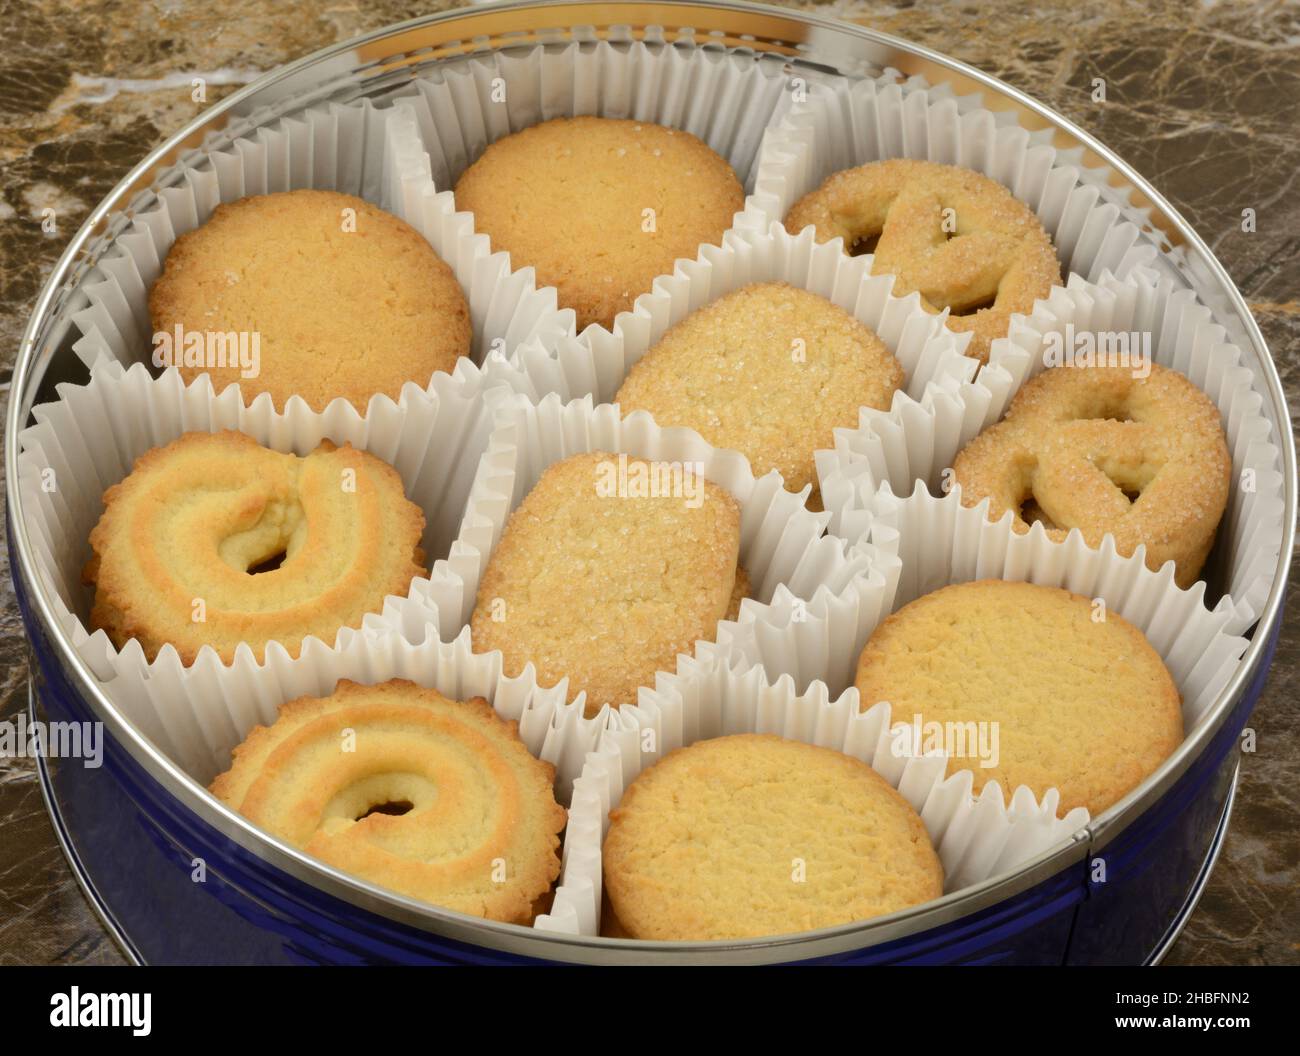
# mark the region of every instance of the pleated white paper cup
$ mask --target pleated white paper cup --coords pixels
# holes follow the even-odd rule
[[[741,49],[729,49],[706,39],[699,42],[594,38],[588,41],[546,44],[473,55],[443,64],[434,74],[415,80],[410,93],[396,104],[416,122],[428,159],[432,189],[424,198],[438,200],[437,213],[455,213],[457,224],[473,225],[472,213],[456,213],[453,199],[442,199],[440,192],[450,193],[459,177],[496,140],[548,120],[582,115],[639,120],[692,133],[728,162],[745,188],[752,184],[763,132],[789,109],[804,82],[792,76],[783,57]],[[533,289],[536,274],[526,261],[516,261],[509,281]],[[539,329],[534,344],[549,350],[557,337]],[[564,310],[569,335],[573,330],[573,312]],[[511,340],[503,350],[510,355],[519,345]]]
[[[819,185],[834,172],[866,163],[853,161],[856,156],[865,155],[870,145],[856,143],[850,134],[854,120],[844,82],[833,79],[812,84],[792,99],[792,105],[772,125],[762,144],[754,168],[753,184],[737,226],[764,231],[772,222],[781,221],[801,195]],[[990,114],[995,127],[1016,126],[1016,115],[1011,111],[984,111],[982,94],[974,93],[958,97],[949,84],[930,85],[923,76],[906,77],[890,67],[876,75],[866,74],[875,95],[897,95],[900,99],[920,91],[928,107],[941,103],[960,117],[978,111]],[[822,172],[808,142],[815,139],[824,146],[820,161],[827,171]],[[1037,142],[1043,140],[1042,134],[1030,135]]]
[[[391,211],[422,234],[441,258],[453,269],[469,303],[473,335],[473,359],[484,364],[488,357],[506,358],[522,345],[550,347],[576,330],[573,310],[557,308],[557,291],[552,287],[538,287],[532,267],[512,270],[508,253],[492,252],[487,236],[475,232],[472,213],[458,212],[451,191],[438,191],[431,174],[432,164],[418,129],[416,107],[411,99],[396,100],[387,124],[387,204]]]
[[[258,725],[274,724],[282,704],[300,697],[327,697],[344,678],[367,686],[400,678],[434,689],[453,700],[485,697],[502,718],[518,723],[519,736],[531,754],[546,761],[565,756],[564,729],[549,722],[550,713],[565,701],[553,691],[535,687],[525,692],[503,685],[490,664],[461,647],[439,642],[435,633],[415,644],[390,628],[368,624],[360,629],[344,629],[333,646],[308,638],[299,657],[291,658],[281,649],[270,649],[261,664],[242,654],[230,668],[203,661],[187,669],[172,659],[158,664],[147,676],[138,668],[124,670],[104,685],[122,714],[187,774],[205,787],[231,765],[231,752]],[[557,798],[567,803],[567,793],[556,789]],[[565,899],[556,903],[562,913]],[[545,919],[535,925],[547,928]]]
[[[729,162],[743,186],[751,185],[763,131],[790,109],[796,87],[784,56],[730,48],[704,37],[700,42],[620,39],[616,30],[613,39],[541,44],[471,55],[440,64],[436,71],[415,81],[413,94],[422,138],[432,161],[432,176],[438,190],[451,189],[464,171],[497,139],[548,120],[583,115],[646,121],[691,133]]]
[[[967,335],[956,335],[944,326],[945,316],[925,312],[916,293],[903,298],[892,297],[893,277],[869,275],[866,258],[845,256],[836,245],[817,244],[810,229],[796,237],[775,223],[766,231],[728,232],[720,246],[703,246],[695,260],[679,260],[672,274],[656,280],[653,289],[637,299],[632,310],[618,314],[611,331],[597,325],[586,328],[580,337],[563,339],[550,347],[538,340],[519,346],[513,359],[528,378],[530,390],[538,397],[554,392],[568,400],[590,395],[598,402],[611,402],[631,368],[674,326],[696,310],[750,283],[783,282],[830,299],[876,333],[904,367],[905,382],[894,402],[923,403],[932,388],[953,387],[973,379],[978,364],[963,354]]]
[[[1106,271],[1124,278],[1136,265],[1149,264],[1168,243],[1143,212],[1129,203],[1126,194],[1109,185],[1109,169],[1083,167],[1081,148],[1063,152],[1050,145],[1051,129],[1030,132],[1006,116],[981,108],[978,96],[955,98],[949,93],[904,86],[886,78],[839,82],[829,88],[810,92],[804,102],[792,106],[765,138],[754,182],[759,190],[750,197],[741,224],[765,229],[772,221],[783,221],[792,206],[836,172],[884,159],[902,157],[955,165],[978,171],[999,182],[1035,212],[1052,238],[1065,271],[1094,282]]]
[[[636,776],[672,750],[707,738],[754,732],[772,734],[841,751],[871,765],[918,811],[945,869],[945,891],[955,891],[1013,869],[1082,829],[1088,813],[1079,808],[1058,819],[1059,795],[1052,789],[1039,798],[1022,786],[1007,804],[997,783],[991,783],[975,798],[968,770],[945,778],[946,758],[913,754],[906,738],[891,730],[889,704],[879,703],[862,713],[854,687],[833,696],[824,683],[815,682],[799,693],[790,677],[776,678],[725,649],[702,645],[694,658],[681,657],[676,673],[660,677],[654,692],[644,693],[634,709],[624,708],[619,723],[605,730],[574,785],[561,881],[551,913],[535,922],[538,928],[578,934],[599,934],[603,883],[601,851],[610,813]]]
[[[797,600],[801,620],[812,619],[837,641],[856,642],[880,612],[893,561],[886,557],[882,568],[875,568],[876,550],[869,544],[854,546],[824,535],[825,514],[809,512],[804,505],[805,494],[786,491],[777,472],[755,479],[744,458],[734,451],[715,449],[690,429],[662,429],[643,411],[621,420],[613,405],[594,405],[589,398],[567,403],[552,395],[537,403],[517,394],[495,403],[495,427],[470,494],[461,529],[446,561],[437,562],[429,577],[413,582],[406,607],[390,606],[383,619],[414,641],[436,628],[444,641],[473,643],[469,625],[480,581],[509,517],[551,464],[581,452],[602,451],[650,460],[701,466],[703,476],[724,488],[739,501],[741,512],[740,562],[750,578],[752,595],[742,602],[738,622],[719,621],[717,634],[748,637],[751,622],[787,623]],[[559,788],[572,781],[604,727],[618,722],[617,710],[606,706],[592,718],[584,718],[585,694],[576,693],[568,706],[555,712],[552,721],[581,731],[566,743],[576,754],[557,760]],[[536,668],[528,663],[515,681],[530,687],[536,685]],[[498,650],[483,653],[499,672],[503,660]],[[555,688],[568,699],[568,679],[562,679]]]
[[[869,539],[882,551],[895,553],[902,562],[894,609],[949,584],[989,578],[1028,582],[1066,589],[1085,597],[1098,599],[1142,631],[1168,667],[1182,697],[1185,728],[1190,735],[1211,711],[1213,703],[1232,676],[1248,642],[1233,630],[1231,611],[1207,609],[1203,582],[1183,591],[1175,583],[1172,563],[1155,572],[1146,567],[1142,548],[1127,558],[1118,555],[1109,536],[1097,549],[1087,547],[1076,529],[1062,542],[1052,541],[1038,523],[1026,534],[1012,532],[1010,513],[994,523],[987,518],[988,500],[969,508],[960,503],[960,486],[937,498],[921,486],[902,498],[885,485],[876,494],[862,522]]]
[[[215,395],[207,375],[186,386],[174,367],[155,379],[140,363],[127,368],[113,361],[101,361],[85,385],[59,385],[59,400],[34,407],[35,424],[20,432],[17,487],[22,488],[37,571],[57,600],[55,619],[96,676],[107,682],[131,670],[145,678],[161,666],[178,667],[178,655],[168,644],[151,664],[135,639],[118,651],[104,632],[87,629],[93,593],[79,578],[90,553],[89,535],[103,512],[103,491],[126,478],[139,456],[190,431],[237,430],[276,450],[306,455],[324,439],[366,450],[396,467],[408,497],[423,509],[426,521],[422,543],[429,561],[445,556],[453,544],[482,453],[491,434],[493,405],[511,391],[471,363],[462,362],[454,376],[438,374],[428,390],[408,383],[397,402],[376,396],[364,418],[347,401],[334,401],[325,412],[314,412],[296,396],[278,413],[265,392],[246,405],[236,384]],[[204,647],[193,666],[229,672],[212,649]],[[253,657],[248,645],[237,649],[236,666],[247,666]],[[284,650],[273,642],[267,652]]]
[[[80,335],[73,349],[87,367],[105,359],[126,365],[151,362],[153,329],[147,297],[176,238],[206,223],[218,205],[251,196],[308,188],[329,189],[355,195],[389,210],[416,227],[457,276],[469,304],[474,327],[472,359],[480,364],[491,351],[509,352],[514,344],[534,339],[552,341],[573,329],[572,317],[556,311],[554,291],[537,291],[527,276],[510,276],[508,259],[491,253],[486,241],[445,202],[421,200],[420,140],[407,112],[362,101],[347,105],[332,104],[279,119],[232,141],[221,140],[189,155],[164,178],[155,200],[132,215],[75,295],[86,303],[75,307],[69,319]],[[426,388],[430,378],[412,378],[413,383]]]
[[[1234,465],[1229,500],[1219,531],[1220,538],[1204,577],[1220,591],[1215,608],[1228,615],[1230,630],[1241,633],[1256,621],[1266,599],[1279,555],[1284,525],[1284,487],[1279,450],[1252,372],[1239,349],[1196,296],[1149,269],[1138,269],[1127,282],[1106,275],[1102,282],[1064,292],[1078,295],[1077,323],[1059,335],[1058,347],[1073,350],[1073,339],[1126,334],[1133,346],[1149,335],[1151,360],[1184,374],[1213,400],[1219,410]],[[818,453],[818,469],[823,505],[832,516],[831,529],[853,539],[863,534],[862,514],[870,509],[878,488],[886,483],[894,493],[908,493],[919,480],[937,495],[948,483],[945,477],[960,450],[977,434],[999,419],[1025,380],[1044,370],[1044,357],[1023,347],[1013,361],[1009,355],[981,370],[973,383],[961,386],[955,393],[939,393],[926,405],[897,419],[866,410],[859,430],[837,430],[834,451]]]

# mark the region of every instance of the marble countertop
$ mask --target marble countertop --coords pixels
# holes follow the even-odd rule
[[[1283,3],[1200,0],[1103,0],[1097,3],[942,0],[918,3],[835,0],[821,4],[796,4],[925,44],[1015,85],[1067,116],[1119,153],[1168,197],[1213,248],[1252,307],[1277,362],[1292,408],[1300,410],[1300,292],[1294,260],[1300,250],[1300,137],[1294,118],[1300,98],[1300,8]],[[264,0],[164,0],[109,6],[36,0],[0,7],[0,379],[6,400],[16,349],[37,293],[65,244],[91,209],[137,160],[203,108],[263,72],[313,50],[399,20],[461,5],[444,2],[300,0],[291,5]],[[1240,788],[1230,834],[1201,903],[1165,963],[1192,964],[1300,963],[1300,627],[1293,618],[1284,628],[1270,678],[1250,723],[1257,732],[1257,752],[1242,755]],[[123,959],[84,901],[57,846],[29,760],[0,759],[0,963],[117,963]],[[26,647],[4,555],[0,556],[0,719],[26,705]],[[192,102],[190,84],[195,75],[207,80],[207,103]],[[1257,211],[1257,231],[1240,230],[1244,208]],[[1093,102],[1093,78],[1106,82],[1105,102]],[[1293,576],[1287,607],[1294,614],[1299,589]],[[42,231],[46,209],[54,209],[55,231]]]

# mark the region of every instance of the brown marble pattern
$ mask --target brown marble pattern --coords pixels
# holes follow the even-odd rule
[[[871,0],[802,5],[928,45],[1003,78],[1062,112],[1115,149],[1166,194],[1213,247],[1251,304],[1270,344],[1294,408],[1300,409],[1300,302],[1294,258],[1300,250],[1300,137],[1293,122],[1300,90],[1300,7],[1286,3],[1173,0],[1027,3],[1005,0],[878,3]],[[133,3],[34,1],[0,5],[0,383],[6,394],[17,345],[36,294],[66,241],[96,201],[151,147],[202,109],[259,73],[322,46],[395,21],[459,5],[444,0],[359,2],[355,0],[225,0],[157,0]],[[1227,846],[1196,914],[1166,963],[1300,963],[1300,631],[1292,620],[1285,629],[1271,678],[1253,719],[1259,751],[1244,757],[1237,809]],[[46,820],[34,774],[25,760],[0,760],[0,963],[107,963],[122,959],[77,891]],[[0,718],[11,715],[25,699],[25,647],[4,555],[0,556]],[[203,75],[209,86],[206,104],[191,101],[190,78]],[[1106,102],[1093,103],[1090,87],[1097,76],[1106,80]],[[1241,210],[1257,211],[1257,232],[1241,232]],[[39,220],[47,207],[55,209],[56,231],[43,233]]]

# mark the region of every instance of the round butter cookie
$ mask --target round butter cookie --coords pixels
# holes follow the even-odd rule
[[[605,884],[616,919],[614,931],[637,939],[699,941],[773,936],[845,924],[897,911],[940,897],[943,887],[943,870],[920,818],[903,797],[865,763],[839,752],[770,735],[744,734],[702,741],[672,752],[635,779],[612,814],[602,853]]]
[[[630,309],[637,296],[650,290],[655,277],[671,272],[675,259],[694,257],[702,243],[717,244],[743,204],[743,190],[729,164],[693,134],[641,121],[582,116],[549,120],[494,142],[461,176],[454,189],[457,207],[474,213],[476,229],[489,235],[493,249],[509,251],[513,267],[533,266],[538,284],[557,288],[559,307],[574,309],[580,329],[594,323],[610,327],[617,313]]]
[[[998,182],[969,169],[912,159],[890,159],[839,172],[794,205],[784,221],[791,234],[813,225],[819,243],[842,237],[847,254],[873,252],[872,273],[895,275],[894,295],[920,294],[922,307],[933,313],[949,309],[948,328],[973,334],[965,355],[987,363],[992,340],[1007,335],[1012,313],[1027,314],[1060,280],[1060,265],[1051,241],[1034,212]]]
[[[360,626],[364,614],[379,611],[387,594],[405,594],[412,578],[426,574],[420,543],[425,523],[421,509],[405,498],[401,478],[391,466],[367,452],[325,442],[304,458],[266,449],[244,433],[188,433],[139,457],[127,478],[104,493],[105,509],[89,538],[93,553],[83,577],[96,588],[91,625],[105,631],[119,649],[135,638],[151,661],[169,643],[188,665],[207,644],[228,664],[242,642],[261,660],[266,644],[275,640],[294,656],[309,634],[331,644],[340,628]]]
[[[682,467],[603,452],[579,454],[551,465],[509,519],[484,572],[470,624],[475,652],[502,651],[505,675],[518,676],[531,661],[541,685],[552,686],[567,676],[570,696],[585,690],[587,715],[595,715],[605,703],[615,707],[635,703],[638,686],[653,686],[655,671],[674,669],[677,654],[691,652],[697,639],[712,639],[719,619],[734,618],[749,583],[739,566],[740,506],[727,491]]]
[[[1173,560],[1177,585],[1186,589],[1196,581],[1208,555],[1229,496],[1232,465],[1217,406],[1179,372],[1151,363],[1148,377],[1135,377],[1132,368],[1115,366],[1059,366],[1045,371],[1027,383],[1013,400],[1005,418],[975,437],[958,455],[953,466],[955,482],[961,485],[963,506],[990,499],[989,516],[996,521],[1010,510],[1015,532],[1028,532],[1033,521],[1041,522],[1052,540],[1065,540],[1070,529],[1078,529],[1089,546],[1098,547],[1107,533],[1113,535],[1118,553],[1126,557],[1145,544],[1145,564],[1154,571]]]
[[[297,190],[247,198],[218,206],[207,223],[177,239],[149,296],[150,313],[155,334],[154,364],[177,366],[187,383],[207,372],[217,392],[237,382],[247,403],[265,391],[280,411],[295,394],[317,412],[341,396],[364,414],[373,394],[397,399],[406,381],[425,387],[436,371],[450,372],[472,345],[468,304],[454,273],[412,226],[357,197],[324,190]],[[204,349],[187,350],[184,334],[201,336]],[[171,351],[159,343],[159,335],[167,335]]]
[[[1113,611],[1096,620],[1092,601],[1064,590],[1019,582],[984,580],[945,587],[911,602],[877,626],[860,657],[856,678],[862,711],[888,700],[893,723],[920,724],[924,748],[938,731],[951,731],[949,773],[970,770],[977,795],[988,781],[997,780],[1007,798],[1022,784],[1041,797],[1050,787],[1060,789],[1060,815],[1080,806],[1097,815],[1143,782],[1183,740],[1179,692],[1158,654],[1138,629]]]
[[[887,408],[904,379],[903,368],[872,330],[827,298],[784,283],[769,282],[745,286],[687,315],[635,364],[614,399],[624,415],[636,410],[648,410],[661,426],[689,426],[715,446],[737,450],[746,455],[756,476],[778,469],[791,491],[812,483],[816,495],[814,450],[832,447],[835,427],[857,427],[860,407]]]
[[[553,794],[554,767],[533,757],[518,737],[516,723],[502,720],[481,697],[460,703],[404,680],[366,686],[343,680],[327,698],[304,697],[284,704],[271,727],[257,726],[234,751],[231,768],[213,781],[211,793],[270,833],[330,865],[397,892],[457,911],[503,922],[529,924],[560,872],[559,837],[567,816]]]

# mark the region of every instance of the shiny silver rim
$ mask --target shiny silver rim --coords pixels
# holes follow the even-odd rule
[[[143,958],[117,920],[111,908],[100,894],[81,861],[58,805],[48,761],[43,754],[38,754],[36,759],[40,791],[57,840],[80,891],[100,924],[124,957],[133,965],[143,964]],[[28,721],[33,724],[38,720],[35,687],[28,681]]]
[[[616,961],[757,963],[806,959],[864,948],[934,928],[1016,895],[1109,843],[1184,773],[1211,741],[1258,668],[1278,620],[1294,540],[1296,459],[1283,390],[1259,328],[1225,271],[1185,220],[1139,175],[1095,139],[1024,94],[971,67],[914,44],[855,25],[756,4],[668,2],[554,3],[531,1],[449,12],[411,21],[324,49],[267,75],[216,105],[147,156],[92,213],[58,262],[38,300],[17,360],[5,430],[7,493],[14,547],[13,564],[70,680],[113,735],[151,776],[200,818],[275,867],[356,906],[459,941],[540,958],[599,963]],[[97,257],[113,214],[141,205],[136,195],[154,182],[208,130],[224,126],[229,132],[251,115],[291,110],[322,96],[304,97],[303,87],[322,83],[323,71],[349,69],[351,78],[327,82],[330,93],[347,83],[363,94],[356,70],[366,71],[365,85],[395,84],[440,48],[447,54],[461,53],[452,42],[486,35],[490,43],[518,42],[517,31],[580,26],[713,26],[726,30],[729,43],[804,45],[806,61],[865,59],[984,92],[990,103],[1014,109],[1025,124],[1053,127],[1060,143],[1082,146],[1095,163],[1104,163],[1151,208],[1154,222],[1185,250],[1197,273],[1184,276],[1195,289],[1212,292],[1239,325],[1243,352],[1254,356],[1281,451],[1286,492],[1286,515],[1279,567],[1249,648],[1206,721],[1149,780],[1067,842],[1018,870],[918,908],[865,923],[749,943],[654,943],[557,935],[468,917],[399,896],[325,866],[266,834],[218,802],[121,718],[55,623],[51,601],[35,573],[17,480],[17,439],[56,349],[37,347],[67,287]]]
[[[1156,966],[1160,964],[1179,939],[1201,899],[1222,851],[1235,803],[1239,783],[1240,765],[1234,769],[1226,801],[1209,850],[1187,899],[1155,949],[1145,962],[1147,966]]]

